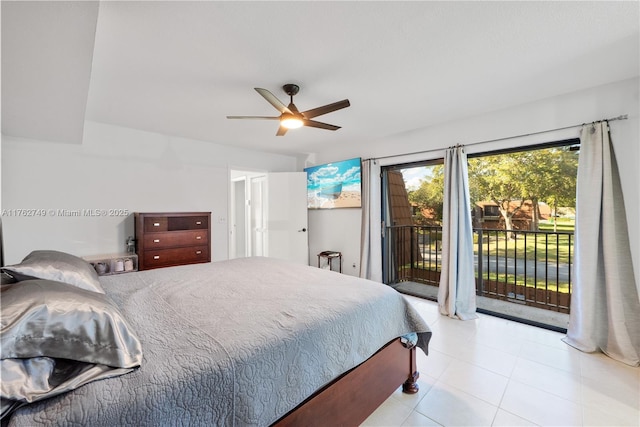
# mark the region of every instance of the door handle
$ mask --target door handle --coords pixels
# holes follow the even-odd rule
[[[302,228],[301,230],[298,230],[298,232],[306,232],[307,231],[306,228]]]

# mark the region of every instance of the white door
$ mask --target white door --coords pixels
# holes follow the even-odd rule
[[[267,236],[266,236],[267,256],[289,260],[305,265],[309,265],[308,248],[307,184],[306,172],[293,172],[291,173],[271,173],[267,174],[266,221]]]
[[[267,180],[266,176],[251,177],[250,198],[250,219],[251,239],[250,244],[251,248],[250,252],[251,256],[268,256],[267,223],[267,212],[268,208],[266,198]]]
[[[230,193],[231,199],[230,205],[231,207],[231,237],[229,241],[230,245],[230,258],[240,258],[248,256],[248,249],[247,216],[248,207],[247,198],[246,177],[236,179],[232,180],[231,184],[232,190]]]

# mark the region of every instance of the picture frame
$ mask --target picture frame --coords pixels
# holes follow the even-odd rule
[[[307,174],[307,205],[308,209],[361,208],[361,157],[323,164],[303,169]]]

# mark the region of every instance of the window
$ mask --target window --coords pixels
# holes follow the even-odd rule
[[[574,217],[578,158],[577,139],[573,139],[524,149],[486,153],[469,156],[468,163],[471,206],[482,208],[483,216],[481,224],[477,223],[473,226],[494,229],[541,231],[551,229],[556,232],[559,224],[563,224],[565,230],[573,227]]]
[[[490,205],[485,205],[483,209],[484,214],[483,217],[486,218],[494,217],[498,217],[500,216],[500,212],[498,208],[498,206]]]
[[[468,160],[470,203],[474,232],[474,247],[477,295],[565,313],[569,311],[571,288],[571,271],[578,157],[578,138],[530,147],[469,155]],[[442,212],[444,196],[444,161],[440,160],[383,168],[383,186],[386,195],[383,207],[387,227],[385,231],[383,268],[385,283],[394,284],[398,290],[433,298],[440,279],[442,252]]]

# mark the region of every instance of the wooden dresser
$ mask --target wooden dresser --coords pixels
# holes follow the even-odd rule
[[[211,258],[210,242],[211,238],[211,212],[173,212],[171,213],[135,213],[135,230],[138,259],[138,269],[142,270],[187,264],[210,262]]]

